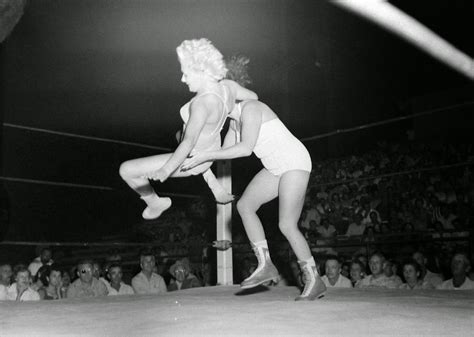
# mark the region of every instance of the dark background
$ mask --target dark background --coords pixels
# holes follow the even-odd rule
[[[303,138],[331,131],[473,100],[472,82],[399,38],[371,23],[322,0],[199,0],[30,0],[24,15],[8,39],[1,44],[1,103],[3,122],[7,123],[172,148],[176,146],[173,134],[182,126],[177,109],[193,96],[180,81],[181,75],[175,49],[184,39],[208,37],[224,55],[243,54],[250,58],[251,89],[257,92],[261,100],[269,104],[297,137]],[[1,176],[110,187],[114,190],[53,186],[7,181],[3,181],[10,214],[9,237],[19,239],[91,239],[124,230],[139,222],[143,205],[119,178],[117,169],[122,161],[159,152],[154,150],[27,131],[4,126],[2,130]],[[418,139],[442,138],[449,142],[472,140],[473,105],[384,126],[307,142],[314,161],[345,155],[370,148],[380,139],[404,139],[408,130],[414,130]],[[405,1],[390,1],[420,21],[467,54],[474,55],[473,30],[474,4],[471,0],[429,1]],[[260,166],[255,158],[233,161],[233,190],[239,194]],[[211,197],[199,177],[157,186],[158,191],[198,194]]]

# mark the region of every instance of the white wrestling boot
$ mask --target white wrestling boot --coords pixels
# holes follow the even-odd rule
[[[270,257],[269,252],[267,247],[258,246],[254,246],[253,249],[258,261],[258,266],[256,270],[247,278],[241,283],[241,288],[245,289],[252,288],[265,283],[271,281],[278,283],[280,277],[278,271],[272,262]]]
[[[159,216],[171,206],[172,202],[170,198],[166,197],[159,197],[155,193],[145,196],[139,197],[146,202],[147,206],[143,212],[142,217],[146,220],[150,220],[158,218]]]
[[[298,261],[298,262],[303,273],[304,288],[302,292],[299,296],[295,298],[295,302],[296,301],[306,300],[311,301],[324,296],[326,291],[326,287],[318,274],[317,269],[315,262],[313,258],[306,261]]]

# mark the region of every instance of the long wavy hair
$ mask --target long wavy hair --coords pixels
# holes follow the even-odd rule
[[[226,61],[226,65],[228,70],[226,78],[234,81],[241,85],[241,86],[246,87],[252,83],[252,79],[250,77],[248,73],[248,66],[251,60],[247,56],[241,55],[233,55]]]

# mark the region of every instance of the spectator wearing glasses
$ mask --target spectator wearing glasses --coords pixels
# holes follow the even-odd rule
[[[168,287],[168,291],[173,291],[191,288],[198,287],[202,286],[198,279],[190,273],[189,263],[186,258],[175,262],[170,268],[170,273],[174,278]]]
[[[93,277],[93,262],[89,260],[84,260],[79,262],[77,268],[77,274],[79,278],[72,283],[68,288],[67,293],[67,298],[77,298],[94,297],[107,296],[108,292],[107,288],[103,282]]]

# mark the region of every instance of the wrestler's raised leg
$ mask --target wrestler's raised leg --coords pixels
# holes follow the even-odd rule
[[[169,153],[163,154],[130,160],[121,164],[119,172],[122,178],[135,192],[139,194],[141,199],[145,201],[148,207],[143,211],[142,215],[144,219],[153,219],[157,218],[166,210],[171,206],[171,199],[167,197],[159,197],[155,192],[148,179],[144,177],[146,174],[159,169],[168,161],[172,154]],[[191,175],[187,172],[181,172],[177,171],[172,173],[171,177],[186,177]]]

